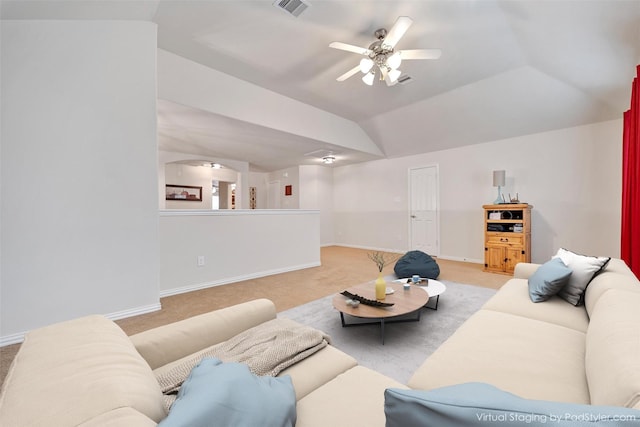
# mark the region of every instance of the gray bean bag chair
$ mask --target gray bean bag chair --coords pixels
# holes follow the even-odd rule
[[[409,251],[398,260],[394,268],[394,273],[400,278],[406,278],[418,275],[423,278],[436,279],[440,273],[439,267],[434,259],[424,252],[417,250]]]

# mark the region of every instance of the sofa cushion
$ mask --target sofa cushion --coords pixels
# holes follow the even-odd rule
[[[540,266],[528,280],[529,296],[534,303],[543,302],[556,294],[567,284],[572,273],[572,270],[568,268],[560,258],[555,258]]]
[[[362,366],[355,366],[305,397],[298,402],[297,409],[298,417],[296,427],[320,427],[337,426],[360,427],[385,427],[384,406],[384,390],[388,388],[407,388],[403,384],[372,370]]]
[[[543,303],[537,304],[532,303],[527,290],[527,281],[524,279],[511,279],[504,285],[500,289],[491,299],[484,304],[483,309],[498,311],[542,321],[569,328],[582,332],[586,332],[589,323],[589,319],[584,306],[572,306],[557,296],[553,296],[548,300]]]
[[[613,405],[640,408],[640,293],[611,289],[602,295],[593,310],[586,340],[586,350],[585,367],[592,403],[599,405]]]
[[[118,408],[108,412],[99,415],[82,423],[78,427],[149,427],[156,427],[157,423],[153,421],[149,418],[129,407],[122,408]]]
[[[524,399],[485,383],[466,383],[428,391],[395,389],[385,390],[385,405],[386,427],[420,427],[427,426],[450,427],[479,426],[477,425],[535,426],[557,425],[561,426],[616,425],[626,424],[625,420],[640,420],[640,411],[609,406],[598,406],[575,404],[542,400],[534,400]]]
[[[286,375],[290,376],[296,393],[296,399],[299,400],[345,371],[357,366],[357,361],[351,356],[329,345],[299,362],[283,370],[278,376]]]
[[[27,334],[5,380],[0,400],[0,426],[75,426],[94,417],[121,407],[130,407],[156,422],[165,417],[160,388],[150,368],[136,350],[126,335],[116,324],[102,316],[89,316],[33,330]]]
[[[484,382],[526,398],[579,403],[590,403],[590,398],[584,369],[585,333],[562,326],[511,314],[482,309],[473,315],[423,363],[409,380],[408,385],[416,389],[430,389],[467,382]]]
[[[560,258],[572,271],[568,284],[558,292],[558,296],[575,306],[584,304],[584,293],[591,280],[604,269],[611,258],[609,257],[597,257],[580,255],[565,249],[560,248],[554,258]]]
[[[160,423],[158,427],[213,427],[217,426],[252,427],[256,426],[275,427],[294,427],[296,420],[296,400],[290,377],[285,376],[277,378],[266,376],[259,377],[250,372],[248,365],[240,363],[225,363],[215,358],[205,358],[194,368],[182,386],[167,418]]]
[[[302,398],[312,391],[349,369],[357,365],[357,361],[352,357],[329,345],[284,370],[277,376],[290,375],[296,394],[297,401]],[[206,349],[188,356],[158,368],[153,371],[156,377],[162,376],[176,367],[191,359],[194,355],[203,354],[209,349]]]
[[[423,252],[418,250],[414,250],[408,252],[397,261],[394,267],[395,274],[400,278],[412,277],[414,275],[419,275],[420,277],[432,279],[437,279],[440,273],[440,269],[434,258]]]

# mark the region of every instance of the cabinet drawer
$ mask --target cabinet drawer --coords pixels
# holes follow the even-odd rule
[[[487,244],[493,244],[516,245],[523,245],[523,236],[521,236],[510,234],[491,234],[487,233],[486,240]]]

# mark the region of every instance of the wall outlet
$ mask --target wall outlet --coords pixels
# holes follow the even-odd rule
[[[198,256],[197,259],[197,265],[200,266],[204,266],[205,264],[205,257],[203,256]]]

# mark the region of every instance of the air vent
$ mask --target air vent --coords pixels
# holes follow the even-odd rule
[[[296,17],[297,17],[306,9],[310,6],[307,2],[300,0],[277,0],[272,4],[276,7],[283,10]]]
[[[402,75],[398,78],[397,82],[400,84],[407,84],[413,81],[412,77],[408,75]]]

